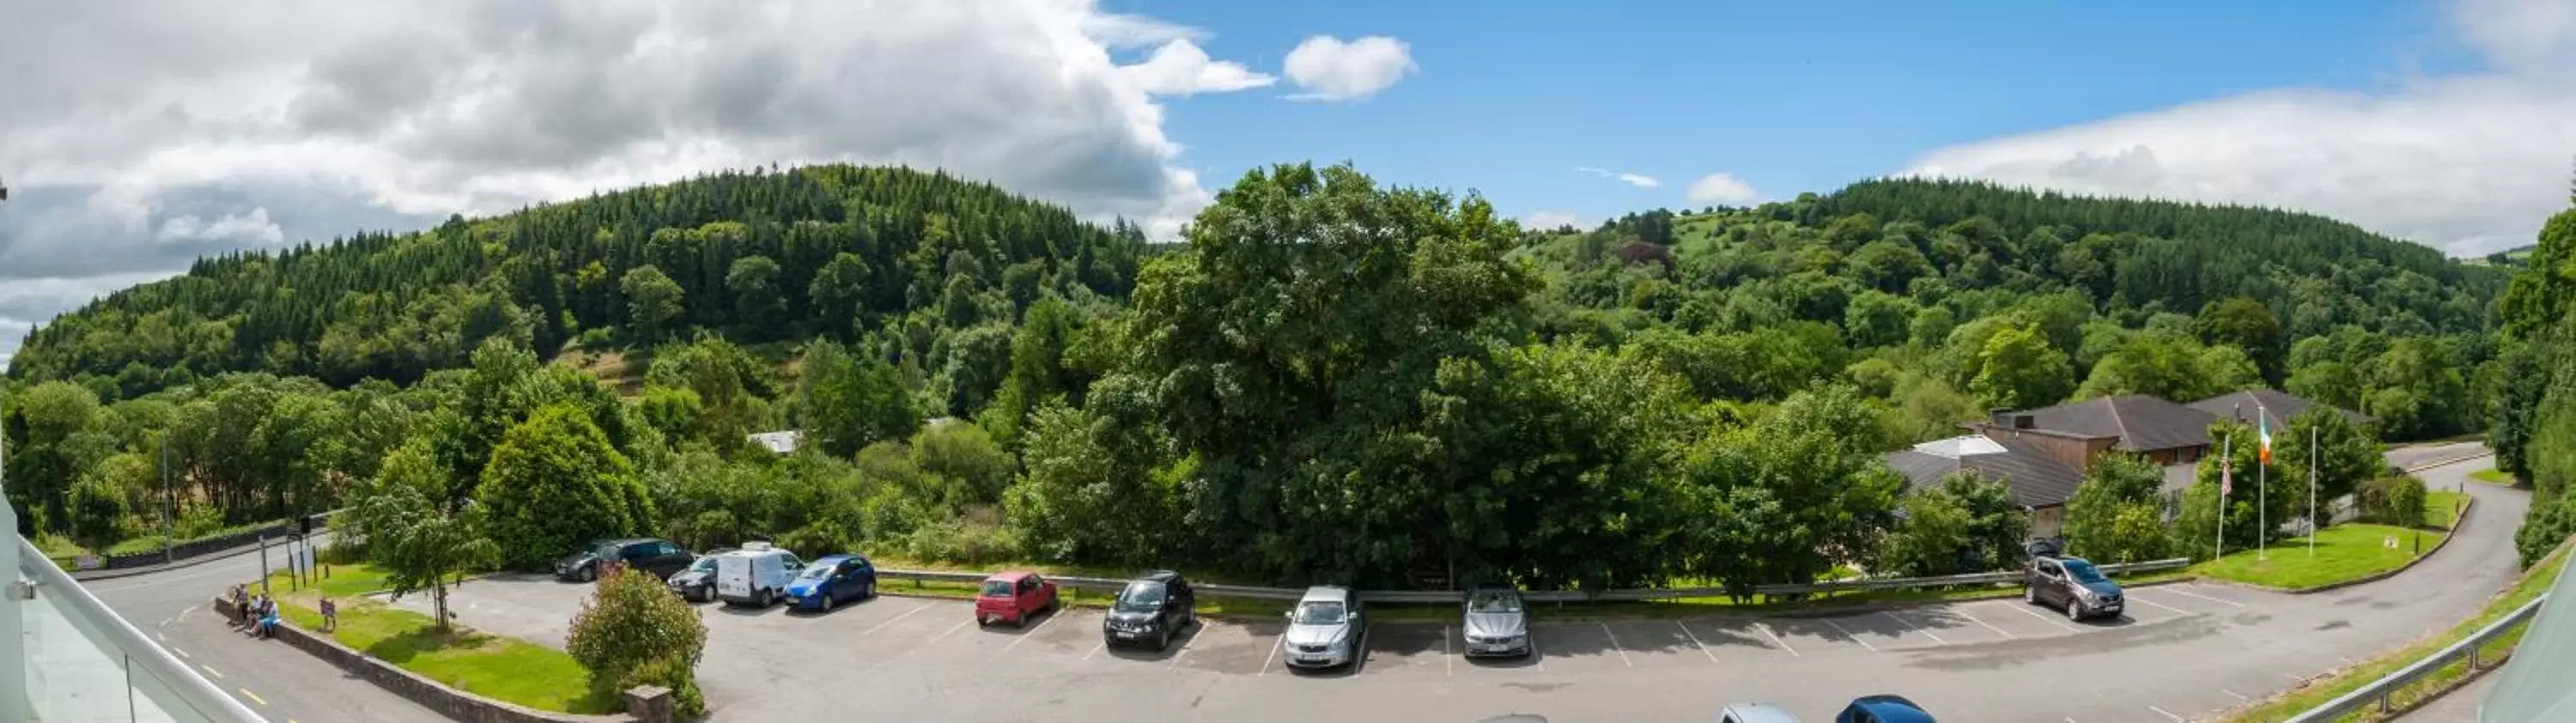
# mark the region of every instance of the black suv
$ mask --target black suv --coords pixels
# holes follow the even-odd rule
[[[2049,555],[2034,555],[2025,571],[2025,601],[2063,610],[2072,621],[2098,616],[2117,617],[2125,607],[2121,589],[2090,562],[2080,558]]]
[[[1195,593],[1191,583],[1174,571],[1156,571],[1144,575],[1132,581],[1121,591],[1104,621],[1104,643],[1112,648],[1150,642],[1155,650],[1165,650],[1177,634],[1195,621]]]
[[[587,581],[597,579],[603,562],[614,562],[633,570],[643,571],[663,579],[690,566],[695,559],[691,553],[669,541],[656,538],[625,539],[596,541],[583,550],[557,561],[554,566],[554,574],[560,580]]]

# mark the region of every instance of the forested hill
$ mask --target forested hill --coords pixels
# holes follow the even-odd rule
[[[654,342],[700,326],[744,342],[823,335],[848,338],[908,311],[941,306],[950,322],[1011,321],[1010,305],[1025,306],[1046,289],[1071,299],[1124,297],[1133,283],[1143,234],[1122,222],[1112,230],[1081,222],[1066,209],[1019,198],[991,185],[906,169],[821,166],[782,171],[757,169],[613,193],[476,220],[454,218],[429,232],[361,235],[324,245],[203,259],[182,276],[121,291],[48,323],[30,335],[9,371],[21,379],[109,378],[127,396],[198,376],[233,370],[314,376],[339,386],[372,377],[407,383],[431,370],[459,366],[482,339],[506,335],[536,349],[554,349],[586,333],[593,341]]]

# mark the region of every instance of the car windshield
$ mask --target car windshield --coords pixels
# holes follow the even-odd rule
[[[2087,583],[2103,582],[2107,579],[2089,562],[2078,560],[2067,560],[2062,563],[2072,578],[2077,581]]]
[[[717,558],[713,556],[699,558],[693,562],[689,569],[698,572],[711,572],[717,567]]]
[[[1115,610],[1123,612],[1151,612],[1161,609],[1166,597],[1163,583],[1154,581],[1137,581],[1129,584],[1120,594],[1114,607]]]
[[[602,559],[608,559],[617,557],[621,547],[618,543],[599,543],[592,546],[592,553]]]
[[[987,580],[982,583],[980,595],[988,597],[1012,597],[1014,584],[1008,580]]]
[[[1315,601],[1300,604],[1295,612],[1294,623],[1304,625],[1335,625],[1343,623],[1347,615],[1345,604],[1339,601]]]
[[[1509,591],[1501,590],[1481,590],[1473,593],[1468,602],[1468,611],[1478,613],[1515,613],[1523,611],[1520,598]]]
[[[835,569],[835,565],[817,564],[804,569],[798,578],[805,580],[816,580],[829,577]]]

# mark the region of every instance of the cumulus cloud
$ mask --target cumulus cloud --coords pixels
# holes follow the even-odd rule
[[[1130,83],[1151,94],[1187,96],[1205,92],[1230,92],[1268,86],[1276,82],[1276,77],[1252,71],[1241,63],[1212,60],[1206,52],[1190,40],[1176,38],[1161,46],[1144,62],[1119,68]]]
[[[1695,180],[1686,190],[1686,199],[1691,203],[1712,204],[1747,205],[1759,199],[1758,193],[1750,184],[1728,173],[1712,173]]]
[[[1300,42],[1285,58],[1284,73],[1290,81],[1306,91],[1288,96],[1291,100],[1337,102],[1364,99],[1390,87],[1418,68],[1411,57],[1409,45],[1393,37],[1367,36],[1346,42],[1331,36],[1317,35]]]
[[[1661,185],[1660,181],[1653,177],[1636,173],[1617,171],[1595,167],[1576,167],[1577,171],[1619,181],[1640,188],[1655,188]]]
[[[450,213],[483,214],[727,168],[837,161],[935,167],[1064,204],[1094,219],[1125,215],[1166,238],[1210,199],[1165,132],[1157,95],[1257,87],[1269,78],[1209,57],[1194,43],[1205,32],[1148,17],[1103,13],[1093,0],[802,0],[746,8],[671,0],[537,3],[491,0],[425,5],[350,4],[315,0],[246,0],[218,5],[172,0],[109,5],[0,0],[0,99],[0,160],[17,198],[0,210],[0,287],[36,279],[106,279],[123,272],[177,272],[196,254],[349,233],[363,227],[421,227]],[[1155,48],[1138,66],[1121,66],[1122,56]]]
[[[2294,208],[2348,220],[2381,233],[2433,244],[2455,255],[2474,255],[2532,242],[2541,221],[2566,206],[2569,163],[2576,155],[2576,58],[2576,7],[2557,0],[2457,0],[2448,8],[2459,39],[2489,60],[2487,71],[2421,78],[2367,92],[2298,88],[2267,89],[2066,127],[1937,149],[1914,159],[1901,174],[1979,178],[2086,193],[2145,196]]]
[[[1584,226],[1583,220],[1574,214],[1551,211],[1535,211],[1523,216],[1520,220],[1522,227],[1529,230],[1551,230],[1569,226],[1580,228]]]

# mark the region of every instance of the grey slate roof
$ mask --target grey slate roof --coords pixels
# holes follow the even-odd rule
[[[2032,507],[2045,507],[2065,504],[2071,497],[2083,476],[2083,472],[2026,443],[2005,439],[1995,441],[2006,450],[2001,453],[1947,457],[1911,449],[1888,453],[1884,458],[1889,466],[1908,479],[1910,489],[1920,490],[1936,486],[1950,473],[1963,470],[1976,472],[1987,479],[2001,481],[2010,489],[2017,504]]]
[[[2221,418],[2228,418],[2231,414],[2240,415],[2246,423],[2251,424],[2258,419],[2257,409],[2263,410],[2265,414],[2259,415],[2276,435],[2286,431],[2288,420],[2316,405],[2313,401],[2273,389],[2254,389],[2229,393],[2190,403],[2190,407]],[[2367,415],[2328,405],[2354,424],[2365,424],[2374,420]]]
[[[2217,417],[2204,411],[2147,395],[2118,395],[2091,399],[2011,414],[2033,416],[2035,430],[2091,437],[2119,437],[2112,449],[2139,452],[2208,445],[2212,443],[2207,430]]]

